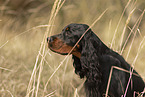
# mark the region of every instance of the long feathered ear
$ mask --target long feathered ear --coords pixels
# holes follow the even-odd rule
[[[84,84],[87,97],[100,97],[99,90],[98,90],[101,83],[101,79],[102,73],[99,71],[100,67],[99,61],[99,57],[101,53],[100,52],[101,48],[100,50],[101,45],[103,45],[103,44],[100,40],[91,30],[91,28],[84,36],[82,40],[81,39],[81,43],[82,49],[81,56],[80,60],[82,68],[82,71],[86,71],[83,73],[86,78],[85,84]]]
[[[75,69],[75,73],[79,75],[81,77],[79,78],[84,78],[84,74],[85,76],[84,72],[85,73],[82,68],[82,65],[79,58],[73,55],[72,57],[74,60],[73,65]]]
[[[90,54],[94,52],[90,52],[91,48],[95,51],[94,46],[93,48],[93,43],[91,46],[91,40],[93,40],[93,37],[92,39],[94,32],[93,34],[91,30],[89,30],[82,39],[79,43],[80,46],[81,58],[79,58],[73,55],[72,57],[74,60],[73,65],[75,69],[75,73],[79,75],[81,77],[79,78],[84,78],[85,75],[86,77],[88,70],[89,72],[89,65],[91,64],[89,64],[91,57],[90,55],[92,55],[94,58],[93,54]]]
[[[82,69],[85,71],[88,71],[85,76],[91,80],[95,80],[95,79],[100,77],[99,66],[100,65],[99,62],[99,55],[100,57],[99,52],[99,48],[96,47],[98,47],[102,44],[100,40],[91,30],[92,29],[88,30],[88,32],[86,33],[81,41],[82,50],[81,55],[81,56],[80,60],[82,65]]]

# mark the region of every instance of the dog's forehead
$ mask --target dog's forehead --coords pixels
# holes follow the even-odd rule
[[[68,28],[74,30],[84,30],[84,24],[79,24],[73,23],[68,25],[64,28],[67,29]]]
[[[71,29],[75,28],[79,28],[83,25],[77,24],[73,24],[75,23],[71,24],[70,24],[65,27],[66,28],[71,28]]]
[[[79,29],[84,30],[85,28],[85,30],[89,28],[89,26],[85,24],[81,24],[73,23],[66,26],[72,29]]]
[[[89,26],[85,24],[81,24],[74,23],[70,24],[64,27],[63,31],[68,31],[66,30],[70,31],[68,30],[73,31],[71,32],[75,34],[73,35],[77,34],[76,35],[80,34],[81,36],[89,27]]]

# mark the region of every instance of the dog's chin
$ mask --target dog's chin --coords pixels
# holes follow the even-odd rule
[[[61,55],[68,55],[68,53],[64,53],[58,52],[59,51],[52,49],[50,46],[49,48],[50,50]]]

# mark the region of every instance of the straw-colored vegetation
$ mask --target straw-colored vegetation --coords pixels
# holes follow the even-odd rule
[[[87,24],[91,26],[93,23],[92,29],[100,38],[105,44],[119,53],[123,55],[126,60],[131,64],[142,77],[145,81],[145,18],[144,14],[145,10],[145,0],[80,0],[27,0],[0,0],[0,97],[52,97],[50,96],[59,97],[85,97],[83,86],[84,80],[79,79],[79,78],[74,72],[71,56],[63,56],[56,54],[52,52],[47,48],[46,37],[55,34],[60,33],[63,27],[71,23],[83,23]],[[99,17],[106,9],[108,10],[102,15],[104,16]],[[100,21],[95,22],[98,18]]]

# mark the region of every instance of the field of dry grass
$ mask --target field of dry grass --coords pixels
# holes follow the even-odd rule
[[[104,43],[114,50],[123,55],[123,56],[135,69],[142,77],[145,81],[145,18],[144,14],[145,10],[145,0],[90,0],[70,0],[66,1],[56,0],[13,0],[0,0],[0,97],[52,97],[84,97],[84,90],[82,85],[84,80],[79,79],[79,77],[74,73],[74,69],[72,65],[72,61],[71,56],[63,56],[56,54],[52,52],[47,48],[46,37],[58,33],[60,33],[63,27],[71,23],[84,23],[90,25],[92,25],[97,18],[107,9],[107,10],[99,20],[95,24],[92,29],[100,38]],[[14,2],[18,2],[19,1],[18,5]]]

